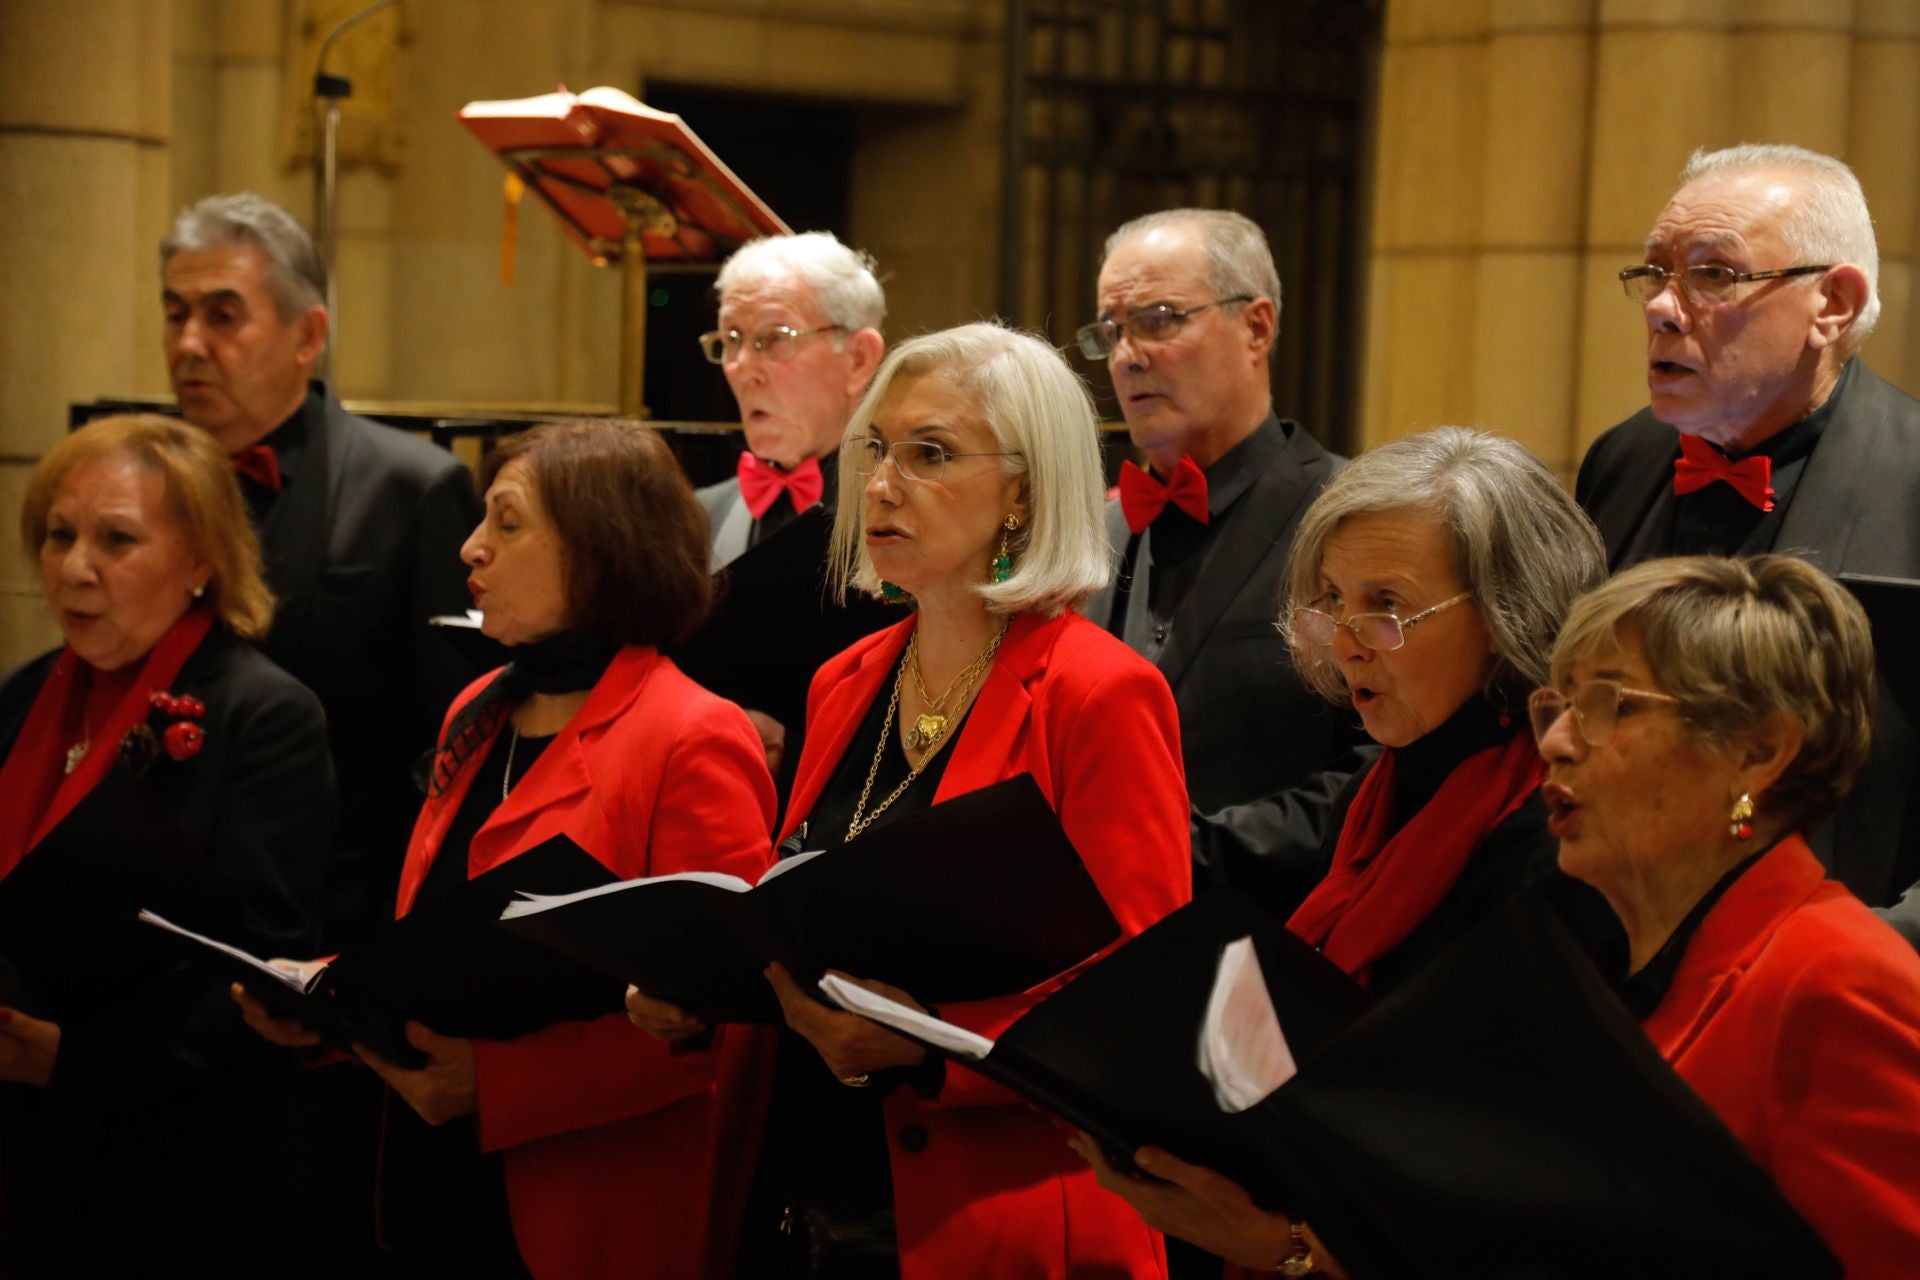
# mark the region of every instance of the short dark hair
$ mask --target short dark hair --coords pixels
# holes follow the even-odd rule
[[[478,479],[483,492],[508,462],[524,459],[541,503],[563,546],[569,630],[599,630],[624,643],[673,647],[690,638],[706,620],[713,598],[707,518],[667,444],[651,429],[637,422],[599,419],[546,423],[503,439],[482,461]]]

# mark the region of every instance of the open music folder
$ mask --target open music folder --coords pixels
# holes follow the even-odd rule
[[[213,950],[229,975],[276,1015],[299,1020],[335,1049],[361,1043],[405,1068],[425,1065],[425,1057],[406,1040],[402,1028],[411,1019],[441,1034],[466,1038],[511,1039],[558,1021],[596,1017],[623,1010],[624,985],[498,927],[497,915],[517,891],[564,892],[612,881],[612,873],[570,839],[560,835],[463,884],[458,891],[419,905],[406,916],[383,924],[331,961],[310,980],[146,910],[139,918],[184,940]]]
[[[762,973],[769,961],[780,961],[805,985],[830,968],[889,983],[926,1002],[948,1003],[1017,993],[1058,975],[1119,938],[1119,925],[1033,778],[1024,774],[878,827],[838,848],[786,860],[754,886],[734,877],[694,874],[630,881],[572,895],[513,903],[502,915],[502,926],[713,1022],[772,1023],[780,1009]]]
[[[1662,1059],[1541,898],[1523,896],[1494,913],[1411,981],[1373,1002],[1277,921],[1229,889],[1198,900],[1117,949],[990,1041],[833,979],[822,984],[829,997],[997,1081],[1094,1136],[1123,1166],[1145,1144],[1233,1177],[1261,1204],[1307,1219],[1354,1276],[1836,1276],[1840,1270],[1821,1242],[1717,1118]],[[1251,938],[1295,1072],[1254,1106],[1227,1111],[1199,1065],[1201,1037],[1224,947]]]

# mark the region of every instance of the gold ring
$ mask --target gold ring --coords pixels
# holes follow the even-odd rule
[[[870,1082],[870,1077],[868,1073],[861,1073],[856,1075],[838,1077],[840,1083],[848,1087],[861,1088],[869,1086]]]

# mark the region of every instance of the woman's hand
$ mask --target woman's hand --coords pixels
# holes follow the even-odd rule
[[[680,1040],[700,1034],[708,1028],[704,1022],[674,1005],[655,999],[629,984],[626,992],[625,1003],[629,1019],[633,1024],[659,1039],[667,1041]]]
[[[1160,1148],[1144,1147],[1134,1154],[1135,1164],[1156,1182],[1114,1168],[1097,1142],[1084,1132],[1075,1132],[1068,1144],[1093,1167],[1099,1184],[1128,1202],[1149,1226],[1246,1267],[1270,1271],[1294,1251],[1289,1218],[1260,1209],[1239,1185],[1215,1171],[1182,1162]],[[1308,1233],[1321,1274],[1343,1275],[1318,1241]]]
[[[260,1036],[275,1045],[291,1048],[311,1048],[321,1044],[319,1036],[296,1019],[275,1016],[260,1002],[247,992],[242,984],[236,982],[230,985],[230,994],[242,1011],[243,1021]],[[274,968],[296,973],[304,985],[311,983],[315,975],[326,967],[326,961],[298,961],[286,959],[274,959],[267,962]]]
[[[926,1049],[863,1018],[826,1007],[803,991],[784,967],[777,963],[770,964],[764,972],[780,1003],[788,1026],[815,1047],[828,1067],[841,1081],[864,1083],[869,1074],[889,1068],[919,1066],[925,1059]],[[837,974],[845,980],[885,996],[917,1010],[925,1010],[907,994],[883,983]]]
[[[441,1036],[413,1020],[406,1023],[403,1031],[409,1043],[427,1055],[430,1061],[420,1069],[403,1069],[365,1046],[355,1044],[354,1053],[373,1070],[429,1124],[438,1126],[476,1111],[478,1106],[477,1081],[472,1040]]]
[[[32,1017],[12,1008],[0,1007],[0,1082],[25,1084],[45,1088],[50,1081],[60,1044],[61,1028],[57,1024]]]

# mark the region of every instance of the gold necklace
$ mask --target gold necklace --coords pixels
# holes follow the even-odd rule
[[[501,799],[504,803],[508,797],[511,781],[513,762],[519,736],[517,728],[510,724],[510,738],[501,787]]]
[[[929,695],[922,681],[918,653],[918,627],[910,639],[906,665],[911,674],[916,690],[926,707],[905,735],[905,745],[912,750],[931,750],[945,735],[951,716],[946,711],[947,701],[959,690],[963,691],[955,706],[963,705],[973,686],[991,663],[1006,632],[1008,620],[1003,618],[995,635],[986,648],[960,672],[937,699]]]
[[[895,679],[874,756],[850,823],[846,840],[850,843],[903,794],[921,774],[932,758],[932,746],[937,744],[946,729],[947,717],[941,717],[937,732],[929,742],[927,753],[918,765],[911,766],[907,777],[869,813],[866,808],[892,730],[909,664],[903,663]],[[1007,630],[1008,620],[1003,619],[998,631],[986,650],[967,668],[976,677],[989,666]],[[972,690],[970,681],[955,708],[964,706]],[[914,743],[915,733],[911,730],[906,736],[908,748],[919,749]]]

